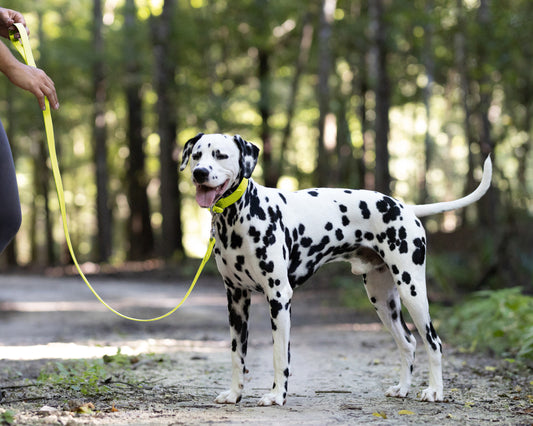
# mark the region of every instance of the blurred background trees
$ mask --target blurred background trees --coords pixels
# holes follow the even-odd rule
[[[430,233],[430,277],[445,291],[451,285],[466,290],[520,285],[533,291],[533,272],[531,111],[533,104],[533,26],[533,3],[526,0],[117,0],[16,0],[2,5],[25,13],[37,62],[55,81],[62,106],[54,120],[72,237],[80,260],[113,264],[159,258],[172,264],[187,256],[202,256],[209,230],[209,214],[196,206],[188,173],[177,174],[181,146],[199,131],[238,134],[262,147],[262,158],[253,178],[267,184],[294,190],[315,185],[376,189],[414,204],[453,199],[471,191],[478,182],[484,157],[490,153],[495,164],[493,189],[475,206],[426,220]],[[24,224],[14,244],[2,256],[3,267],[56,265],[68,263],[37,102],[28,94],[14,89],[6,79],[0,79],[0,113],[13,147],[23,207]]]

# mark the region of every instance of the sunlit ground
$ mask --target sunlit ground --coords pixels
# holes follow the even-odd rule
[[[120,353],[126,355],[137,355],[143,353],[191,352],[200,353],[206,353],[223,352],[227,351],[229,346],[228,342],[222,341],[203,341],[187,340],[165,339],[144,339],[142,340],[133,340],[117,346],[104,346],[97,344],[65,343],[54,342],[44,345],[20,346],[0,346],[1,358],[7,360],[64,359],[77,359],[100,358],[106,355],[115,355],[120,349]]]

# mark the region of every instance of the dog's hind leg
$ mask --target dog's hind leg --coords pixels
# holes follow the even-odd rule
[[[229,281],[225,281],[227,294],[230,328],[232,350],[231,354],[232,364],[232,375],[231,388],[227,391],[221,393],[214,401],[218,403],[234,404],[240,401],[244,384],[244,375],[246,371],[245,363],[245,359],[247,351],[248,327],[249,307],[250,307],[251,295],[249,290],[234,287]]]
[[[386,391],[386,396],[404,397],[408,394],[410,389],[415,355],[416,341],[404,321],[401,312],[401,303],[397,288],[388,269],[383,266],[364,275],[365,288],[369,298],[376,310],[379,317],[385,326],[391,333],[400,351],[401,367],[400,380],[398,385],[392,386]]]
[[[398,289],[403,303],[407,309],[424,343],[428,355],[429,363],[429,387],[422,392],[421,397],[423,401],[443,401],[443,391],[442,368],[441,362],[442,354],[442,344],[440,339],[436,333],[430,318],[424,275],[423,271],[417,274],[418,278],[413,277],[408,285],[404,282],[398,285]]]

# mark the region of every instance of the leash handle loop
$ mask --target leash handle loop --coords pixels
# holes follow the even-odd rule
[[[57,157],[53,127],[49,102],[45,97],[45,104],[46,108],[43,112],[43,117],[53,176],[55,184],[61,214],[64,233],[69,252],[76,268],[80,276],[93,294],[103,305],[118,316],[128,320],[140,322],[151,322],[163,319],[174,313],[187,299],[191,293],[205,265],[209,259],[215,244],[215,238],[211,236],[206,253],[194,278],[187,292],[180,302],[171,310],[165,314],[157,317],[146,319],[137,318],[125,315],[114,309],[103,300],[91,285],[82,271],[78,262],[73,248],[68,229],[66,209],[63,186],[59,167]],[[32,52],[27,33],[23,25],[19,23],[15,24],[21,39],[15,39],[15,32],[10,32],[10,38],[14,46],[19,52],[28,66],[36,67],[35,61]]]

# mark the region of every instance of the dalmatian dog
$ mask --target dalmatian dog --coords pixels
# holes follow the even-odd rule
[[[244,178],[249,178],[247,188],[239,199],[219,213],[213,213],[213,231],[216,235],[215,251],[217,266],[223,278],[227,294],[231,340],[232,375],[230,389],[216,397],[216,402],[234,404],[242,399],[247,348],[249,310],[252,291],[264,293],[269,305],[273,335],[274,380],[271,391],[259,399],[259,406],[282,405],[286,402],[290,369],[290,321],[293,290],[302,284],[327,262],[345,261],[351,264],[352,273],[363,276],[367,294],[386,328],[391,332],[400,352],[401,368],[399,384],[386,390],[386,396],[406,397],[411,386],[416,340],[402,318],[401,301],[405,305],[422,339],[429,357],[429,387],[421,392],[422,401],[443,401],[443,386],[441,364],[442,344],[430,320],[425,279],[426,235],[419,218],[464,207],[480,199],[490,186],[492,169],[490,157],[486,160],[481,184],[474,192],[456,201],[411,206],[377,192],[364,190],[320,188],[290,192],[261,186],[250,178],[258,159],[259,149],[239,136],[200,133],[185,144],[180,170],[184,170],[189,162],[196,190],[196,200],[200,207],[212,208],[218,200],[232,194]]]

